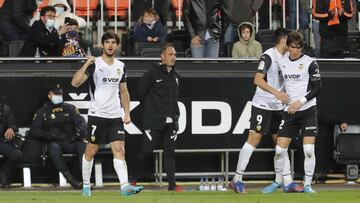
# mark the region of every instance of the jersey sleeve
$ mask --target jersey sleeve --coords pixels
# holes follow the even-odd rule
[[[267,74],[268,71],[271,66],[272,62],[271,58],[268,54],[264,54],[260,57],[259,62],[258,68],[257,72],[265,74]]]
[[[305,97],[306,97],[307,102],[308,101],[313,98],[319,95],[321,87],[321,80],[320,76],[319,67],[316,61],[313,61],[310,65],[308,70],[310,83],[310,90]]]
[[[92,77],[94,73],[95,69],[95,64],[91,64],[93,65],[90,65],[87,69],[85,73],[88,78]]]
[[[127,71],[125,67],[125,65],[123,69],[124,72],[120,81],[120,83],[125,83],[127,80]]]

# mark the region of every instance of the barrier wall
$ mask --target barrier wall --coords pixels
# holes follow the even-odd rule
[[[257,65],[255,60],[235,60],[223,59],[200,61],[192,61],[192,59],[178,59],[176,67],[181,74],[180,83],[180,133],[177,143],[177,148],[186,149],[241,148],[246,139],[249,124],[251,101],[255,88],[252,81]],[[76,89],[70,86],[71,75],[81,66],[82,61],[76,60],[64,60],[42,59],[36,63],[32,61],[0,59],[0,89],[6,97],[6,102],[13,110],[20,126],[30,126],[34,111],[47,100],[47,84],[51,82],[60,82],[65,88],[65,101],[74,104],[79,108],[81,113],[86,114],[88,96],[88,86],[84,85]],[[359,97],[360,69],[358,60],[319,60],[320,70],[322,77],[322,92],[318,99],[320,113],[338,117],[349,123],[360,123]],[[137,98],[136,91],[139,79],[145,70],[158,60],[152,59],[121,59],[125,62],[128,72],[128,86],[131,98],[131,114],[133,123],[126,127],[128,134],[126,143],[127,159],[131,174],[135,158],[141,142],[141,111]],[[329,170],[342,168],[332,161],[333,147],[332,127],[320,122],[320,133],[317,143],[317,156],[318,164],[316,169],[319,175],[324,174]],[[177,166],[178,171],[220,171],[220,154],[213,154],[178,155]],[[248,169],[254,171],[272,170],[272,153],[258,153],[251,159]],[[295,171],[298,176],[302,174],[303,155],[300,141],[296,140],[292,147],[297,149],[295,160]],[[237,154],[231,154],[230,159],[230,171],[236,168]],[[270,137],[265,137],[259,147],[273,147]],[[114,178],[115,174],[111,167],[106,167],[105,172],[110,174],[104,177]],[[153,164],[149,160],[149,165],[145,165],[149,172],[153,171]]]

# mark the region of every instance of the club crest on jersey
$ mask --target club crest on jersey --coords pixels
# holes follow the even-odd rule
[[[261,130],[261,126],[259,125],[256,126],[257,131],[260,131]]]
[[[265,65],[265,63],[266,62],[262,61],[259,63],[258,70],[263,70]]]
[[[94,142],[95,140],[95,136],[91,136],[91,141]]]
[[[118,75],[121,75],[122,73],[123,72],[119,69],[116,70]]]
[[[299,64],[299,68],[298,66],[299,71],[303,71],[304,69],[304,65],[303,64]]]

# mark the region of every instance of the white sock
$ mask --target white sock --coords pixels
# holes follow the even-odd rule
[[[90,187],[90,180],[93,164],[93,158],[91,161],[87,161],[85,158],[85,154],[84,153],[82,160],[82,174],[83,182],[83,186]]]
[[[290,178],[292,183],[291,172],[290,161],[288,155],[288,153],[285,153],[285,163],[282,174],[275,171],[275,182],[279,184],[283,183],[283,175],[285,176],[289,174],[290,174]],[[274,169],[275,167],[275,159],[274,161]]]
[[[283,148],[277,145],[275,149],[274,164],[275,173],[283,175],[283,170],[285,166],[287,150],[287,148]],[[281,183],[282,182],[280,180],[274,180],[277,182],[277,183]],[[284,183],[286,187],[285,179],[284,182]],[[278,176],[277,179],[280,179]],[[281,182],[278,182],[276,181],[280,181]]]
[[[304,186],[309,185],[311,185],[314,172],[315,168],[315,161],[316,163],[314,148],[314,144],[304,144],[303,147],[304,154],[305,158],[304,163],[304,170],[305,174],[304,181]]]
[[[242,180],[243,174],[248,164],[250,158],[253,152],[256,148],[248,143],[246,142],[243,146],[239,154],[237,166],[236,173],[234,177],[234,181],[236,182],[238,181],[242,182]]]
[[[293,182],[291,171],[290,162],[288,154],[288,152],[286,152],[285,155],[285,162],[282,174],[283,175],[283,179],[284,185],[288,185],[292,182]]]
[[[126,162],[125,160],[113,159],[113,165],[118,177],[120,183],[121,189],[121,190],[128,185],[128,174]]]

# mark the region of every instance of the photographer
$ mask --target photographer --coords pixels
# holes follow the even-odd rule
[[[77,155],[80,166],[81,166],[82,157],[85,150],[85,144],[83,140],[86,134],[87,125],[83,117],[79,113],[74,105],[63,103],[63,91],[59,84],[55,84],[50,86],[48,93],[48,97],[50,101],[46,102],[43,106],[38,109],[34,116],[30,130],[30,136],[45,141],[47,144],[47,150],[51,159],[58,171],[62,173],[65,178],[74,189],[82,189],[82,184],[72,176],[67,167],[64,159],[62,155],[64,153],[76,153]]]
[[[22,153],[20,149],[16,147],[16,145],[11,144],[13,139],[16,135],[15,134],[18,130],[17,125],[16,127],[14,116],[9,106],[5,105],[3,100],[5,99],[0,94],[0,154],[6,159],[4,165],[0,169],[0,181],[2,189],[10,189],[10,186],[8,178],[10,177],[10,174],[19,163],[22,157]]]

